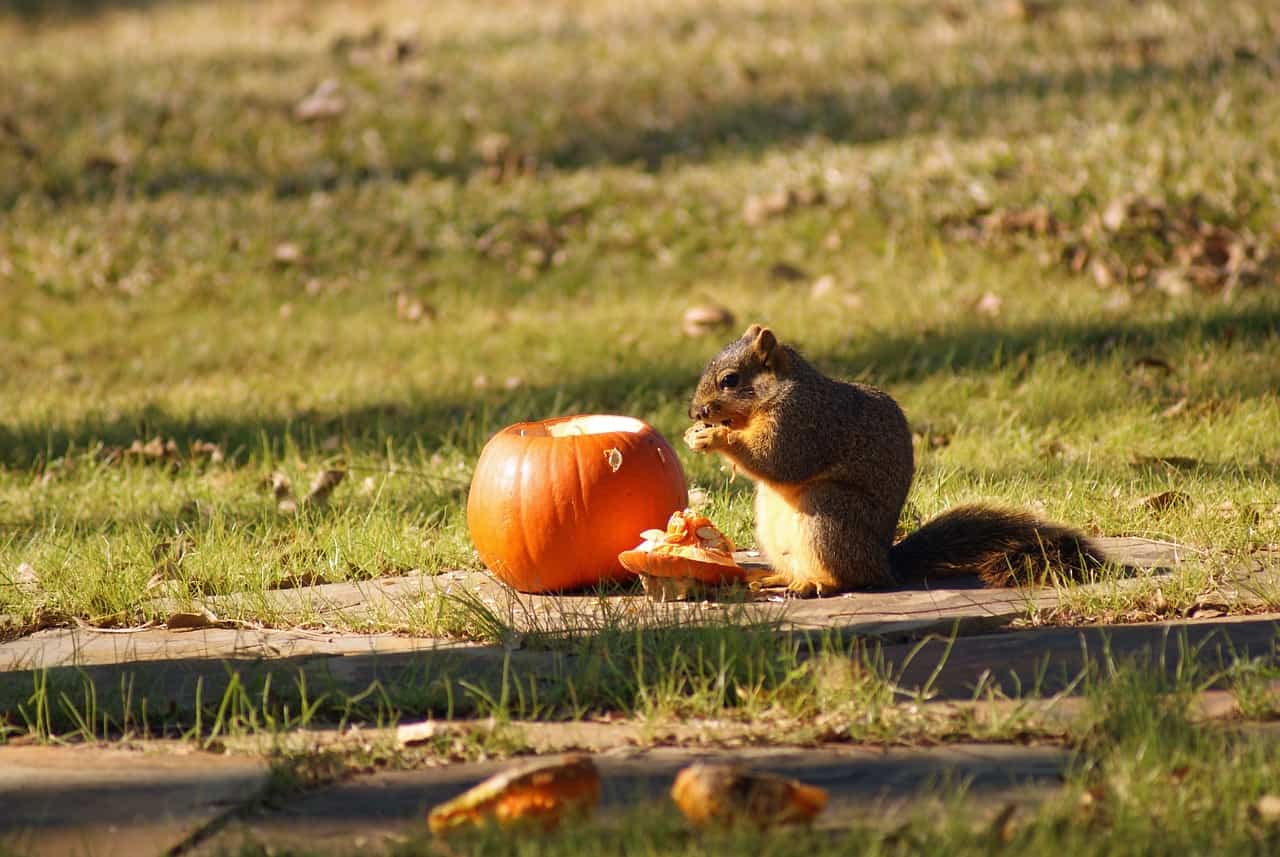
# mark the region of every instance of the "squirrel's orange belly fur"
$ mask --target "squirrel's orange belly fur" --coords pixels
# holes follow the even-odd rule
[[[766,482],[760,480],[756,485],[756,535],[759,546],[772,565],[777,580],[797,589],[831,592],[840,589],[839,579],[816,552],[817,541],[811,533],[813,521],[802,505],[803,492],[783,492]]]

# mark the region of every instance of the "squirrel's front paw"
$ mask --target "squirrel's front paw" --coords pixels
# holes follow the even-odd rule
[[[690,449],[696,452],[706,452],[726,447],[729,430],[723,426],[716,426],[703,423],[699,423],[690,427],[684,434],[684,441]]]

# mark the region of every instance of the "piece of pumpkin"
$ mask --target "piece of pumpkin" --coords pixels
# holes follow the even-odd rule
[[[697,763],[681,770],[677,775],[672,790],[672,798],[685,817],[695,825],[747,823],[763,828],[782,824],[811,822],[827,805],[828,797],[825,790],[790,779],[766,773],[757,773],[735,764]]]
[[[510,768],[480,783],[461,795],[432,809],[428,816],[428,829],[437,834],[463,827],[495,822],[502,827],[527,823],[545,829],[555,828],[565,816],[572,814],[589,814],[600,801],[600,777],[592,759],[587,755],[571,754],[547,759],[539,759]]]
[[[733,558],[734,547],[731,541],[713,525],[709,519],[686,509],[671,515],[666,530],[649,530],[641,533],[644,540],[634,548],[619,554],[619,560],[627,568],[639,574],[652,577],[689,579],[712,585],[721,585],[743,580],[746,573]]]
[[[635,544],[635,533],[660,525],[688,502],[684,472],[672,447],[654,428],[637,419],[623,416],[581,415],[513,425],[493,435],[482,451],[472,480],[467,512],[471,538],[484,564],[500,579],[521,592],[541,592],[579,588],[632,576],[619,561],[617,554]]]

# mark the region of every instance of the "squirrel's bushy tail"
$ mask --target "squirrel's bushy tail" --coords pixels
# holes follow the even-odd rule
[[[902,582],[932,578],[979,575],[986,585],[1004,587],[1042,582],[1054,571],[1076,580],[1102,564],[1102,552],[1082,534],[1071,528],[1043,521],[1028,513],[981,505],[955,507],[929,521],[891,548],[889,559],[894,575]]]

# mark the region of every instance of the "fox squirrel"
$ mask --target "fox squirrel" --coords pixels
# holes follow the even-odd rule
[[[729,344],[709,363],[698,384],[688,413],[696,422],[684,435],[694,452],[719,452],[756,483],[756,537],[775,571],[757,583],[767,586],[784,586],[797,595],[825,595],[861,587],[889,586],[913,580],[976,574],[989,586],[1009,586],[1043,577],[1046,567],[1076,576],[1101,564],[1101,552],[1077,530],[1039,520],[1029,513],[982,505],[959,506],[944,513],[894,545],[895,530],[914,474],[912,438],[904,414],[891,396],[873,387],[827,378],[766,328],[753,324],[741,338]]]

